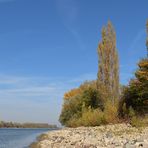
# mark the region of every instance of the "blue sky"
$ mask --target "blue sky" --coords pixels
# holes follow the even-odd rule
[[[148,17],[148,1],[146,0],[141,1],[139,0],[87,0],[0,0],[0,120],[23,122],[39,122],[58,123],[58,118],[62,104],[62,97],[65,91],[78,86],[84,81],[96,79],[96,74],[98,70],[97,63],[97,48],[98,42],[101,38],[101,34],[100,34],[102,26],[106,24],[108,20],[111,20],[116,31],[117,39],[117,47],[120,58],[120,80],[122,84],[127,84],[129,80],[133,76],[138,60],[146,55],[145,39],[146,37],[145,28],[146,20]]]

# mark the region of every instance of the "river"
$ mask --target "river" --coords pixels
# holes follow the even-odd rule
[[[0,148],[28,148],[29,145],[36,140],[36,137],[43,133],[53,129],[0,129]]]

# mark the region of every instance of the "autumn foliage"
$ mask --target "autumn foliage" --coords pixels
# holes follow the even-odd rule
[[[122,91],[119,87],[119,61],[118,54],[116,46],[116,34],[111,22],[108,22],[107,26],[103,27],[102,32],[102,38],[99,44],[97,49],[99,58],[97,80],[93,81],[87,81],[82,84],[77,88],[75,88],[65,93],[64,97],[64,101],[62,109],[59,120],[63,125],[71,127],[86,126],[97,126],[102,124],[115,123],[123,121],[129,121],[133,125],[137,125],[145,123],[148,123],[147,119],[138,121],[139,115],[146,116],[148,113],[148,56],[142,59],[138,64],[138,68],[135,73],[135,78],[132,79],[127,86],[122,87]],[[146,26],[147,35],[146,44],[148,53],[148,20]]]

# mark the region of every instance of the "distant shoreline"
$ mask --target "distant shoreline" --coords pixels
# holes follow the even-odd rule
[[[37,127],[39,128],[32,128],[34,127],[30,128],[19,128],[15,127],[17,128],[7,127],[9,128],[6,127],[2,128],[4,127],[0,127],[0,129],[54,129],[52,130],[56,129],[60,129],[58,127],[56,128],[43,128]]]
[[[0,121],[0,128],[57,128],[57,125],[45,123],[22,123],[12,122],[8,122]]]

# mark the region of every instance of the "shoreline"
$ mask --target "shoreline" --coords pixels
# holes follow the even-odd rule
[[[21,127],[1,127],[0,129],[51,129],[55,130],[60,128],[41,128],[33,127],[29,128],[27,127],[21,128],[23,127],[19,128]]]
[[[32,143],[29,147],[32,148],[45,148],[49,147],[54,148],[116,148],[114,147],[123,148],[136,148],[140,147],[147,148],[148,146],[148,127],[137,128],[133,127],[129,124],[114,124],[110,125],[105,125],[93,127],[87,127],[69,128],[65,128],[53,131],[50,131],[41,135],[37,138],[37,142]]]

